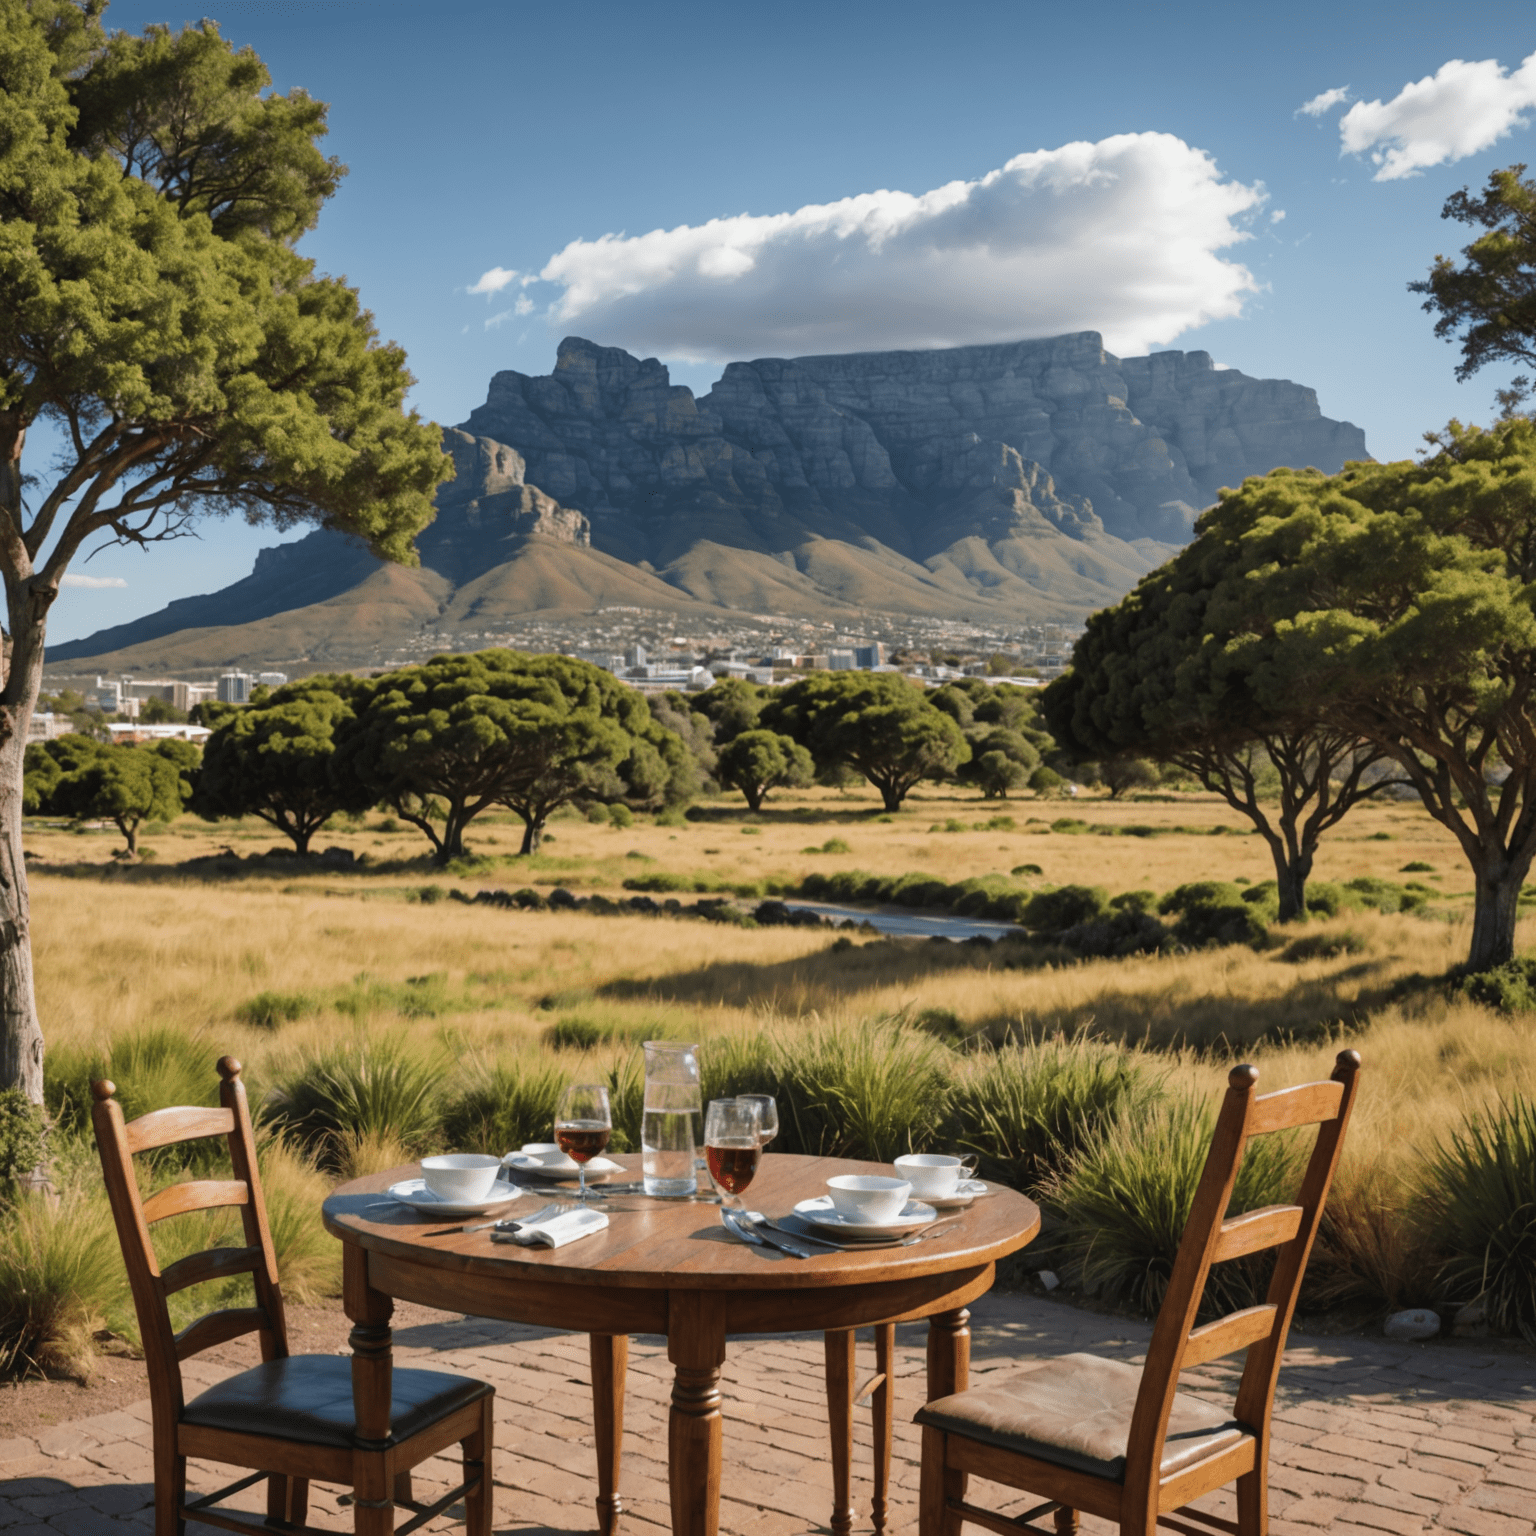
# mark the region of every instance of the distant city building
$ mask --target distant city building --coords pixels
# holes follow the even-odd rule
[[[853,651],[855,668],[866,670],[873,670],[886,662],[886,649],[883,643],[877,641],[868,645],[856,646]]]
[[[626,658],[626,666],[634,668],[643,668],[647,665],[648,655],[646,648],[643,644],[636,643],[628,652]]]
[[[65,715],[48,712],[34,712],[29,722],[28,737],[29,743],[51,740],[70,732],[74,729],[72,720]]]
[[[275,671],[265,671],[257,674],[257,684],[270,688],[278,688],[284,686],[289,680],[287,674]]]
[[[710,669],[718,676],[736,678],[766,686],[771,685],[773,681],[773,665],[756,666],[734,661],[715,665]]]
[[[251,674],[237,671],[232,671],[222,675],[217,682],[217,698],[219,702],[240,705],[248,704],[255,680]]]
[[[87,704],[107,714],[114,714],[121,711],[124,699],[124,687],[120,681],[97,676],[94,689],[87,695]]]
[[[211,729],[197,725],[172,723],[144,724],[133,722],[109,722],[106,727],[114,744],[131,745],[162,740],[185,740],[202,746],[211,733]]]
[[[186,708],[190,709],[202,703],[208,702],[216,699],[218,691],[216,684],[187,684],[187,703]]]

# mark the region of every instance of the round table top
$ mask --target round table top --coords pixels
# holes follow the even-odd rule
[[[807,1260],[746,1244],[723,1229],[718,1205],[702,1201],[665,1201],[617,1192],[597,1204],[610,1218],[607,1229],[554,1250],[492,1242],[489,1230],[463,1233],[464,1219],[431,1220],[386,1195],[389,1186],[420,1174],[418,1163],[341,1185],[323,1204],[324,1225],[338,1239],[415,1263],[498,1276],[628,1288],[726,1290],[815,1288],[917,1278],[991,1263],[1024,1247],[1039,1232],[1040,1212],[1034,1201],[999,1185],[958,1214],[960,1219],[932,1238],[913,1244],[850,1252],[819,1249]],[[773,1221],[788,1216],[798,1201],[824,1193],[826,1179],[841,1173],[891,1173],[890,1166],[844,1159],[768,1153],[744,1200]],[[509,1216],[538,1209],[540,1190],[493,1214]],[[639,1154],[614,1159],[636,1176],[641,1171]],[[547,1199],[574,1192],[562,1186],[549,1190]]]

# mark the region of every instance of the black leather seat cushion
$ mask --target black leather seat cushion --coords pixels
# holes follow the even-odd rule
[[[1123,1481],[1131,1420],[1143,1373],[1138,1367],[1086,1354],[1069,1354],[1013,1373],[988,1375],[977,1387],[927,1404],[915,1417],[919,1423],[1113,1481]],[[1249,1432],[1221,1411],[1180,1392],[1173,1403],[1160,1471],[1164,1477],[1241,1441]]]
[[[189,1424],[349,1449],[355,1442],[355,1420],[350,1356],[302,1355],[266,1362],[233,1376],[206,1391],[186,1406],[181,1420]],[[478,1380],[444,1372],[395,1368],[392,1373],[392,1400],[389,1445],[403,1441],[450,1413],[491,1393],[493,1388]]]

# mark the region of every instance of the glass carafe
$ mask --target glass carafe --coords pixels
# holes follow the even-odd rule
[[[676,1198],[692,1197],[696,1191],[694,1118],[701,1111],[700,1078],[696,1044],[671,1041],[645,1041],[645,1091],[642,1126],[643,1183],[646,1195]]]

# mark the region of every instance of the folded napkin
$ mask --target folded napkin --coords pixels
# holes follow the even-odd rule
[[[499,1242],[508,1242],[523,1246],[541,1246],[557,1248],[605,1229],[610,1222],[606,1213],[587,1207],[578,1206],[546,1217],[519,1223],[513,1231],[496,1230],[492,1238]]]

